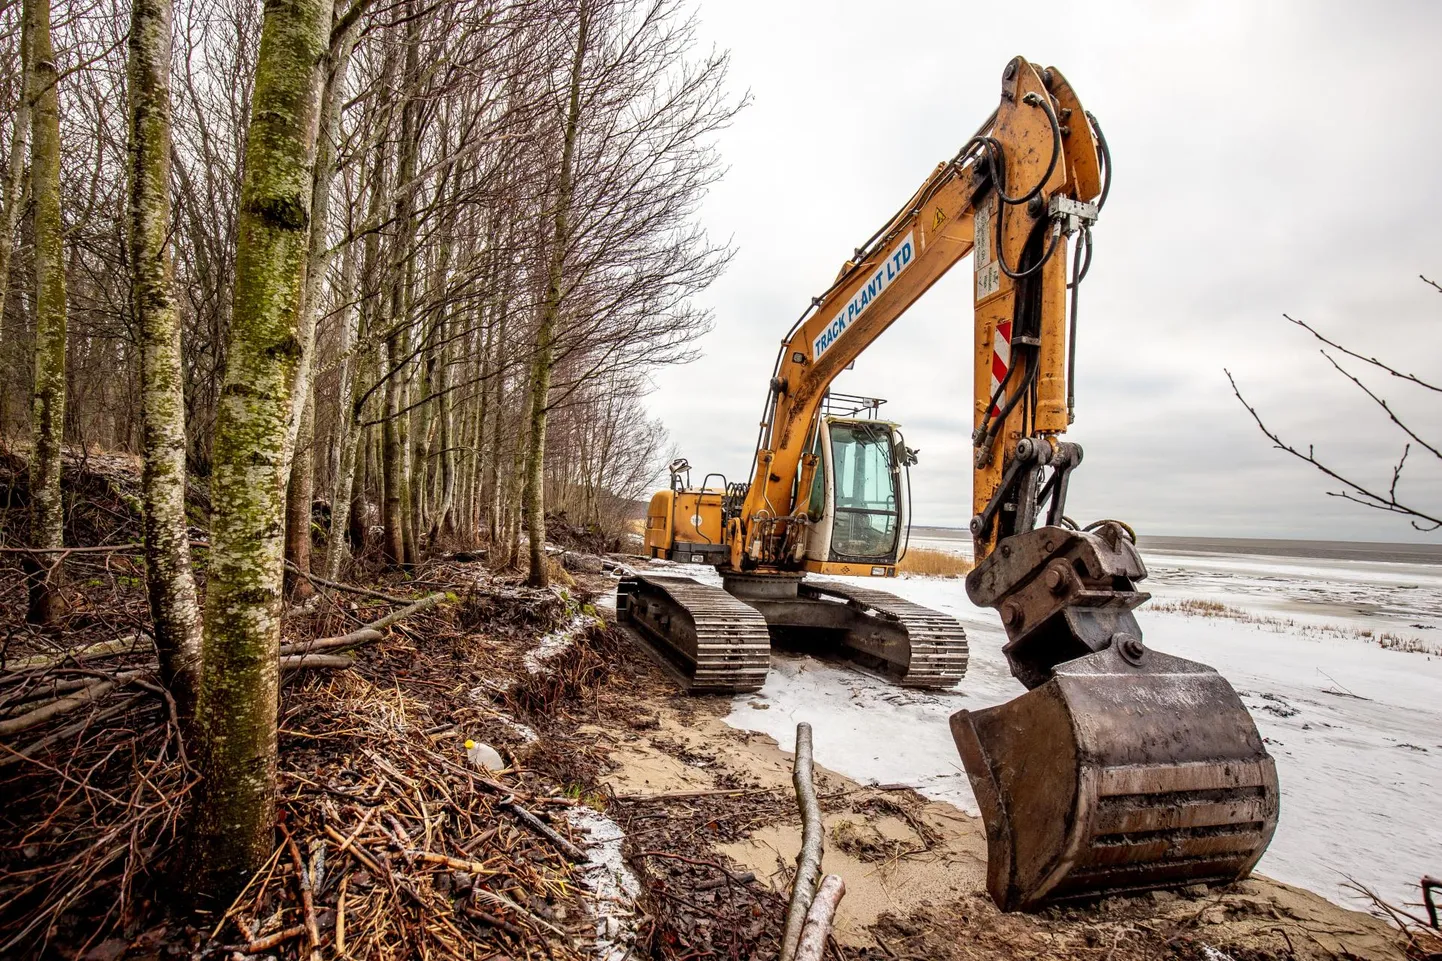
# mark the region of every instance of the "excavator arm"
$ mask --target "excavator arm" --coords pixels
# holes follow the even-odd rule
[[[966,584],[972,602],[998,610],[1008,637],[1003,652],[1028,693],[992,709],[956,712],[950,724],[988,829],[990,894],[1005,909],[1183,883],[1228,881],[1249,873],[1275,830],[1279,803],[1275,769],[1250,716],[1229,683],[1210,667],[1150,650],[1133,611],[1150,596],[1136,587],[1147,575],[1129,526],[1106,520],[1080,530],[1065,514],[1069,478],[1083,457],[1079,445],[1061,440],[1073,418],[1077,297],[1091,259],[1091,229],[1110,189],[1110,161],[1100,129],[1057,68],[1039,69],[1018,56],[1005,66],[998,110],[953,159],[939,166],[896,216],[856,253],[784,340],[770,394],[752,480],[731,541],[732,565],[764,564],[783,554],[784,535],[799,522],[791,492],[806,489],[808,434],[827,386],[949,268],[971,254],[974,280],[973,535],[975,564]]]

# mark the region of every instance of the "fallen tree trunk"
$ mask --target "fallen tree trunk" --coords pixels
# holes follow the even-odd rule
[[[53,654],[37,654],[15,659],[6,664],[6,670],[16,672],[49,668],[73,659],[96,658],[134,651],[138,643],[144,639],[139,633],[96,643],[71,651],[60,652]]]
[[[438,591],[361,627],[345,635],[292,644],[282,645],[280,651],[282,655],[311,653],[316,651],[335,650],[357,646],[380,639],[382,630],[405,618],[437,606],[448,595]]]
[[[39,725],[51,719],[95,702],[115,688],[129,682],[146,672],[138,670],[119,673],[111,678],[98,679],[77,693],[45,704],[19,716],[0,721],[0,737],[8,737]]]
[[[381,639],[383,629],[409,616],[435,607],[447,594],[438,592],[384,616],[346,635],[281,646],[280,667],[284,670],[311,668],[326,669],[344,669],[353,666],[354,658],[317,652],[342,650]],[[148,671],[143,669],[123,672],[89,681],[69,696],[54,698],[22,714],[0,720],[0,737],[9,737],[44,723],[49,720],[95,702],[116,688],[139,678]],[[132,649],[133,638],[124,638],[100,643],[55,657],[53,663],[77,656],[118,653]],[[57,693],[72,686],[74,682],[57,682],[51,690]]]
[[[798,947],[809,909],[815,895],[823,852],[824,839],[822,823],[813,780],[812,729],[808,723],[800,722],[797,728],[793,781],[802,818],[802,843],[797,858],[797,868],[786,916],[779,961],[796,961]]]
[[[31,688],[6,700],[4,708],[0,710],[7,715],[15,715],[34,707],[36,702],[46,702],[59,699],[68,693],[83,689],[94,683],[94,678],[90,677],[64,679],[54,678],[36,684]]]
[[[310,641],[281,645],[280,652],[282,657],[355,647],[381,639],[383,635],[381,631],[368,628],[362,628],[348,634],[336,637],[321,638]]]
[[[12,753],[0,758],[0,769],[30,758],[37,751],[49,745],[80,732],[90,725],[98,723],[127,710],[147,695],[141,692],[111,707],[93,714],[81,720],[65,726],[31,743],[20,746],[6,746]]]
[[[330,669],[344,669],[352,667],[355,662],[354,658],[343,655],[309,654],[281,656],[279,663],[282,670],[291,670],[307,668]]]
[[[827,875],[822,881],[807,913],[794,958],[798,961],[823,961],[824,955],[834,916],[840,901],[845,892],[844,881],[837,875]]]

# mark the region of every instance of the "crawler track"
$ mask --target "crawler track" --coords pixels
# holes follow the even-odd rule
[[[635,627],[657,645],[687,680],[692,693],[737,693],[759,690],[764,683],[770,662],[770,639],[765,619],[754,609],[718,587],[705,585],[684,576],[640,574],[624,577],[618,586],[618,619]]]
[[[887,659],[887,667],[901,685],[909,687],[934,688],[949,687],[964,677],[969,659],[969,647],[963,627],[951,616],[902,599],[886,592],[832,581],[807,579],[799,587],[798,596],[816,599],[832,598],[843,600],[864,614],[895,623],[906,632],[910,650],[909,663],[901,664]]]

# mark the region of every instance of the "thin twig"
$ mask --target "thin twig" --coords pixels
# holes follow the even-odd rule
[[[508,810],[524,824],[551,841],[570,860],[577,863],[584,863],[589,861],[588,855],[541,820],[535,815],[520,805],[512,797],[501,802],[500,806]]]
[[[316,915],[311,881],[293,836],[282,822],[280,829],[289,852],[297,878],[305,922],[304,926],[308,941],[312,961],[320,961],[320,937]]]
[[[1442,451],[1421,438],[1405,423],[1396,416],[1386,400],[1378,396],[1370,389],[1356,376],[1343,368],[1325,351],[1319,351],[1334,367],[1341,374],[1352,382],[1379,406],[1383,409],[1393,423],[1416,442],[1438,457],[1442,459]]]
[[[1442,386],[1434,385],[1422,380],[1415,375],[1401,372],[1375,357],[1368,357],[1358,353],[1324,336],[1306,322],[1298,320],[1284,313],[1285,319],[1309,332],[1319,341],[1354,358],[1376,367],[1399,379],[1406,380],[1431,391],[1442,393]]]
[[[390,603],[404,605],[413,603],[415,598],[400,598],[370,589],[330,580],[302,569],[290,561],[285,561],[285,567],[290,571],[304,577],[313,583],[336,590],[377,599]]]

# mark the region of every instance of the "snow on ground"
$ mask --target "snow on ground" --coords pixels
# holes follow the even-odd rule
[[[578,806],[567,810],[567,819],[584,834],[589,861],[581,865],[582,885],[588,893],[595,924],[594,956],[600,961],[625,961],[633,955],[635,931],[635,903],[641,893],[641,883],[627,865],[623,852],[625,833],[615,822],[588,807]]]
[[[1359,902],[1341,887],[1349,876],[1393,901],[1417,901],[1417,878],[1442,869],[1442,822],[1435,810],[1442,793],[1442,657],[1383,649],[1356,631],[1390,631],[1442,646],[1442,566],[1171,553],[1147,555],[1155,603],[1198,598],[1217,601],[1267,620],[1262,623],[1143,610],[1138,615],[1149,646],[1216,667],[1240,692],[1277,762],[1282,794],[1279,828],[1257,870],[1355,908]],[[951,712],[998,704],[1024,691],[1008,672],[1001,649],[1005,637],[994,612],[971,607],[961,581],[908,577],[883,586],[902,597],[955,615],[966,627],[971,649],[969,674],[955,692],[908,692],[850,666],[777,652],[763,691],[737,697],[727,721],[738,728],[766,732],[790,750],[798,720],[813,723],[816,762],[862,782],[904,783],[975,814],[977,808],[946,722]],[[685,571],[707,581],[698,568]]]

